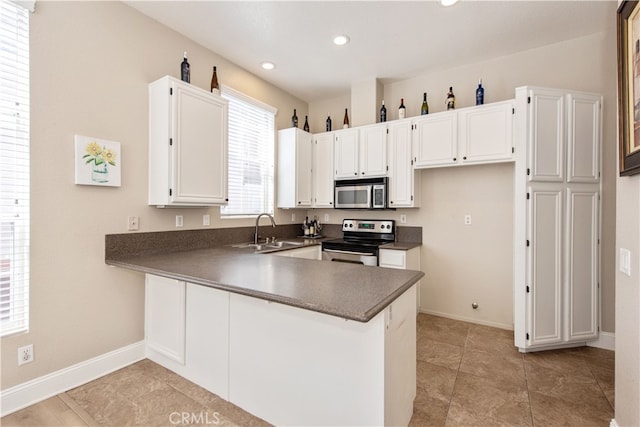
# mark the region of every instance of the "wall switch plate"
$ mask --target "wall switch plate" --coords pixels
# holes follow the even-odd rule
[[[405,214],[401,214],[400,217],[400,223],[405,224],[407,220],[407,218]]]
[[[619,251],[619,271],[628,276],[631,276],[631,253],[628,249],[620,248]]]
[[[467,225],[471,225],[471,216],[472,215],[468,214],[464,216],[464,224]]]
[[[139,230],[139,217],[137,216],[129,216],[127,219],[127,230],[130,231],[134,231]]]
[[[210,224],[210,214],[204,214],[202,219],[204,227],[205,226],[209,226]]]
[[[34,358],[33,344],[29,344],[29,345],[18,348],[18,365],[22,365],[28,363],[33,362]]]
[[[324,221],[325,223],[329,221],[330,219],[330,215],[327,213],[325,213],[324,216]]]
[[[176,227],[183,227],[183,216],[181,215],[176,215],[175,219],[175,223]]]

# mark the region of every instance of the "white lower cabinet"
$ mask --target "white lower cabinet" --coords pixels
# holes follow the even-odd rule
[[[420,271],[420,247],[416,247],[409,250],[385,249],[380,248],[378,264],[380,267],[415,270]],[[420,281],[417,282],[416,301],[416,308],[418,312],[420,308]]]
[[[148,358],[274,425],[408,425],[413,413],[413,404],[416,394],[416,286],[412,286],[370,321],[363,323],[176,280],[146,275],[145,332]]]

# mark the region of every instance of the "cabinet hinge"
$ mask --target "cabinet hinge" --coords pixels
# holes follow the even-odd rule
[[[169,189],[169,194],[171,197],[172,193],[172,189]]]
[[[414,163],[413,158],[410,163],[412,166]]]
[[[529,95],[527,98],[527,103],[530,104],[531,102],[531,98]]]
[[[169,145],[172,146],[172,138],[170,138],[169,141]]]
[[[526,195],[526,199],[529,200],[530,198],[530,193],[527,192]]]
[[[389,129],[386,129],[386,134],[389,134]]]
[[[530,246],[530,242],[527,238],[526,242],[526,246],[529,247]]]
[[[526,333],[526,340],[529,340],[529,333]]]
[[[386,167],[386,171],[390,170],[389,169],[388,164]]]
[[[515,114],[515,108],[512,108],[512,114]]]
[[[530,293],[530,288],[527,284],[526,289],[526,293]]]
[[[170,95],[174,94],[173,93],[173,89],[171,88],[169,88]]]
[[[530,174],[530,168],[527,168],[527,176],[531,175]]]
[[[409,200],[413,201],[414,200],[414,196],[412,195],[411,194],[411,199]]]
[[[515,153],[515,147],[512,147],[512,154]]]
[[[600,328],[601,327],[597,326],[597,332],[600,332]]]

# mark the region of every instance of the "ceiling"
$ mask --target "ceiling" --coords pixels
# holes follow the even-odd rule
[[[616,0],[600,1],[477,1],[463,0],[447,9],[434,0],[413,1],[125,1],[131,6],[251,72],[307,102],[330,98],[348,92],[353,82],[376,78],[387,83],[533,48],[599,32],[615,24]],[[337,34],[347,34],[352,41],[344,46],[335,46],[331,40]],[[267,71],[259,67],[262,61],[273,61],[276,65],[275,70]]]

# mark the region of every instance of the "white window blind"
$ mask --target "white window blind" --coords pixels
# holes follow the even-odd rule
[[[274,213],[274,126],[276,109],[230,88],[222,86],[221,95],[229,101],[228,124],[228,205],[221,207],[221,215],[226,217],[239,216],[252,216],[265,212]]]
[[[29,113],[29,13],[25,6],[3,0],[0,4],[0,210],[0,335],[5,335],[28,330],[29,284]]]

